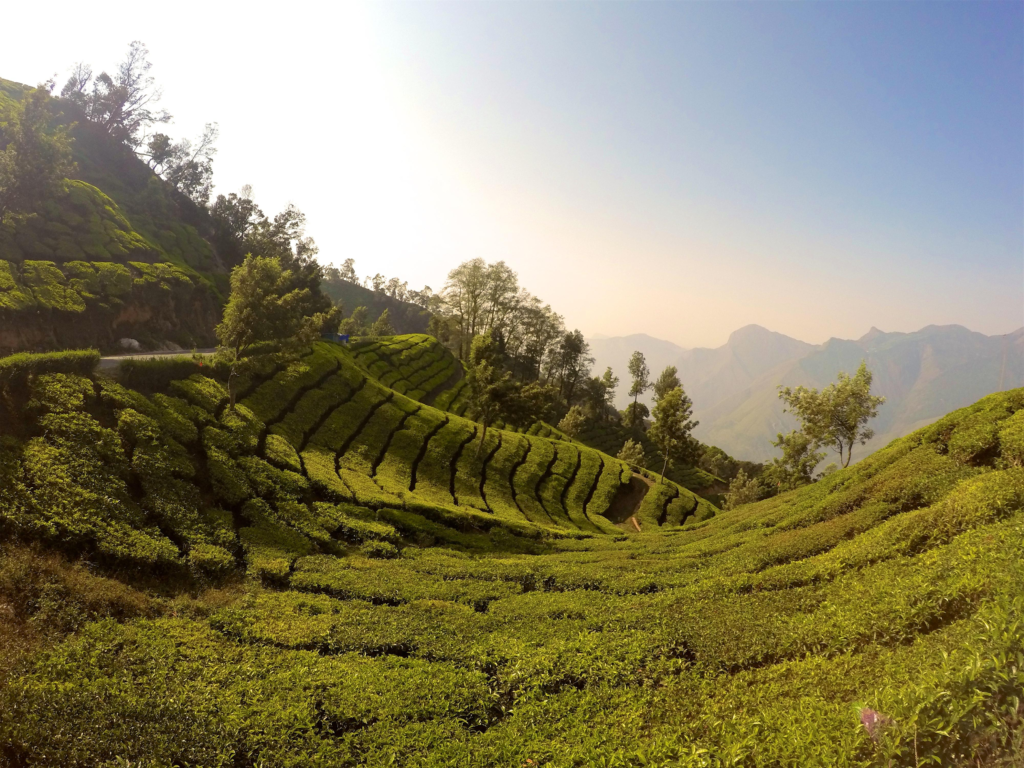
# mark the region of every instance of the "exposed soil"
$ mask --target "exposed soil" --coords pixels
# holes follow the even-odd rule
[[[653,483],[648,479],[640,475],[633,474],[628,485],[620,486],[604,516],[623,530],[631,533],[640,531],[641,527],[635,516],[636,512]]]

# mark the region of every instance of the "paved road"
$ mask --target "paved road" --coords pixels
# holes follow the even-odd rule
[[[208,349],[154,352],[132,353],[101,357],[99,365],[99,370],[115,368],[121,361],[129,359],[150,359],[158,357],[191,357],[194,353],[209,354],[216,352],[216,348],[206,348]]]

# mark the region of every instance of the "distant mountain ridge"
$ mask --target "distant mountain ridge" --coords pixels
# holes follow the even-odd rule
[[[716,445],[738,458],[763,462],[776,454],[769,443],[779,431],[786,432],[798,424],[784,412],[776,394],[778,385],[824,387],[841,371],[852,373],[863,359],[875,374],[874,391],[888,398],[873,425],[877,437],[853,453],[856,460],[892,441],[990,393],[1024,385],[1024,328],[1002,336],[987,336],[956,325],[927,327],[912,333],[886,333],[874,327],[858,340],[832,339],[817,347],[753,324],[735,331],[724,346],[712,349],[688,349],[643,335],[593,340],[592,350],[598,372],[610,365],[623,381],[616,404],[622,407],[629,401],[626,362],[636,348],[646,355],[654,378],[667,365],[676,365],[700,424],[693,434],[705,443]]]

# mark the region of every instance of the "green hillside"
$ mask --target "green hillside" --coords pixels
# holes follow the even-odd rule
[[[469,394],[464,369],[447,348],[426,334],[414,334],[376,339],[355,340],[350,347],[357,361],[372,377],[417,401],[421,401],[457,415],[465,415]],[[610,422],[602,425],[592,425],[579,436],[579,443],[612,456],[618,454],[626,440],[637,436],[620,424]],[[723,482],[697,467],[670,467],[666,474],[669,479],[685,488],[702,495]],[[662,468],[662,458],[656,447],[644,434],[640,437],[649,460],[644,468],[653,474]],[[523,430],[509,430],[561,440],[569,440],[566,436],[546,423],[538,422]]]
[[[224,368],[210,360],[134,364],[117,382],[91,374],[92,355],[0,360],[3,389],[0,447],[0,607],[7,619],[0,627],[0,760],[11,765],[549,765],[553,766],[1012,765],[1020,754],[1024,584],[1024,389],[991,396],[810,487],[723,514],[673,483],[645,483],[608,456],[563,440],[492,430],[478,451],[479,425],[408,398],[369,375],[358,357],[428,349],[404,380],[408,388],[431,367],[428,340],[409,338],[347,348],[321,342],[298,358],[267,357],[242,383],[238,411],[228,409]]]
[[[71,123],[76,177],[65,182],[63,191],[26,216],[11,217],[0,223],[0,352],[83,346],[114,347],[119,338],[130,337],[153,345],[172,340],[184,346],[206,346],[212,343],[227,275],[205,235],[209,235],[209,216],[161,180],[140,158],[85,119],[77,119],[71,104],[58,103],[62,121]],[[27,87],[0,79],[0,111],[25,94]]]
[[[427,331],[430,317],[430,313],[418,305],[390,297],[383,293],[372,290],[356,283],[341,279],[331,279],[329,272],[322,284],[322,291],[336,303],[341,302],[347,316],[358,307],[367,307],[367,322],[373,322],[387,309],[391,323],[399,334],[421,334]]]

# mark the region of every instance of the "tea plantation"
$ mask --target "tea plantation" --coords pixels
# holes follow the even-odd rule
[[[1020,765],[1024,747],[1024,389],[992,395],[807,488],[728,512],[654,474],[640,478],[609,455],[560,438],[482,428],[456,414],[462,371],[429,337],[394,337],[346,348],[322,342],[295,358],[267,356],[242,380],[237,410],[229,408],[224,369],[211,360],[136,367],[116,381],[92,374],[95,355],[14,356],[0,361],[0,615],[0,765],[358,766],[813,766]]]

